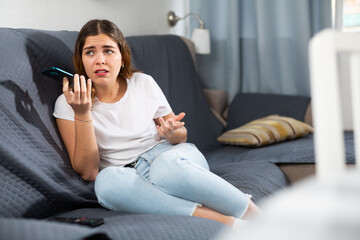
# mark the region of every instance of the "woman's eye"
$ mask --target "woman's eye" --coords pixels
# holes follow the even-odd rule
[[[111,50],[105,50],[105,53],[110,54],[114,52]]]
[[[90,51],[86,51],[85,54],[90,56],[94,54],[94,53],[91,49]]]

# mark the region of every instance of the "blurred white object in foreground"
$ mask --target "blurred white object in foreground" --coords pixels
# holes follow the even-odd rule
[[[255,239],[260,240],[264,239],[269,240],[328,240],[356,240],[360,239],[360,175],[358,171],[348,171],[342,177],[327,181],[319,181],[314,178],[305,181],[289,189],[282,191],[267,201],[261,206],[264,211],[262,215],[257,216],[248,224],[242,226],[235,231],[227,232],[217,239],[226,240],[244,239],[249,240]]]
[[[346,165],[344,139],[344,114],[349,107],[349,114],[348,118],[352,119],[352,128],[354,131],[355,155],[360,160],[360,151],[360,33],[352,33],[337,31],[330,29],[325,29],[315,35],[311,40],[309,44],[309,63],[311,86],[312,108],[314,127],[315,158],[316,164],[316,175],[319,180],[324,181],[341,175],[346,172]],[[346,67],[341,67],[345,60],[348,60]],[[360,170],[360,164],[356,163],[357,170]]]

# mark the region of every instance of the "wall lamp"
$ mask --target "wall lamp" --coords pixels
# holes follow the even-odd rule
[[[182,20],[190,16],[195,16],[200,25],[200,28],[195,28],[192,34],[191,40],[194,42],[195,48],[195,52],[199,54],[210,54],[211,51],[210,46],[210,34],[209,30],[205,28],[204,23],[198,15],[194,13],[189,13],[185,15],[185,16],[181,18],[177,16],[176,15],[172,10],[168,14],[167,18],[169,26],[174,27],[179,20]]]

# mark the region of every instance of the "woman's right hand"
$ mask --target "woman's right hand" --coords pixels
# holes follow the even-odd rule
[[[69,80],[66,78],[63,79],[63,92],[69,105],[73,108],[75,115],[74,121],[70,121],[65,119],[56,119],[59,130],[68,152],[73,169],[85,180],[90,181],[94,181],[99,171],[100,158],[93,125],[92,120],[91,111],[90,111],[92,102],[91,97],[91,82],[90,78],[86,84],[84,76],[79,77],[79,75],[75,73],[74,80],[74,86],[72,90],[69,86]]]
[[[84,76],[80,76],[80,78],[78,74],[75,74],[74,77],[73,82],[74,80],[74,86],[72,90],[69,86],[69,80],[65,77],[64,76],[63,83],[63,92],[67,101],[69,105],[73,108],[75,115],[79,116],[84,115],[90,113],[91,106],[92,102],[91,95],[91,87],[92,83],[90,78],[86,83],[85,77]]]

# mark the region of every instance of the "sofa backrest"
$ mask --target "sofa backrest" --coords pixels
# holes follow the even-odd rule
[[[55,100],[61,93],[61,83],[42,75],[41,71],[49,67],[56,66],[73,73],[72,54],[77,32],[61,31],[46,31],[26,29],[18,29],[0,28],[0,182],[0,216],[24,217],[46,217],[56,212],[80,206],[93,206],[97,204],[93,189],[93,184],[82,180],[72,169],[65,149],[58,132],[52,113]],[[222,130],[222,125],[214,118],[209,109],[198,80],[192,59],[186,46],[180,37],[167,35],[165,36],[139,36],[127,38],[133,54],[133,62],[138,69],[153,76],[163,90],[173,108],[176,113],[183,111],[187,114],[185,120],[189,133],[189,141],[195,143],[204,151],[216,144],[216,138]]]
[[[29,217],[45,217],[59,211],[73,207],[79,204],[95,204],[96,202],[92,184],[84,181],[72,170],[64,147],[57,131],[56,124],[52,116],[54,101],[61,92],[61,84],[42,75],[41,71],[50,66],[57,66],[72,71],[72,46],[77,36],[77,32],[51,32],[31,30],[0,28],[0,117],[0,175],[1,179],[0,192],[0,215],[16,217],[22,216]]]

